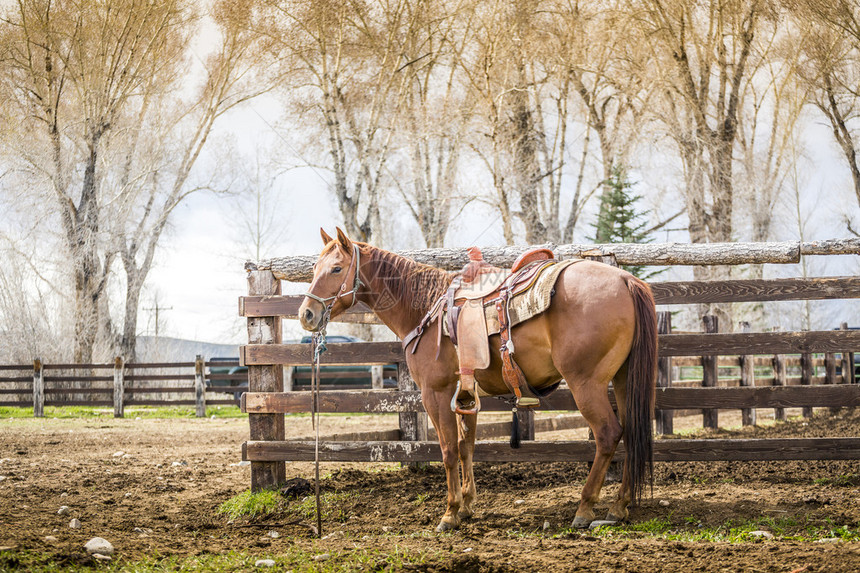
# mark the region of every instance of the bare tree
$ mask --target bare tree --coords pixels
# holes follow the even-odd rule
[[[796,18],[798,28],[804,32],[806,37],[802,39],[803,57],[798,68],[805,89],[809,91],[809,100],[827,119],[850,172],[857,201],[860,206],[860,158],[858,154],[858,142],[857,123],[860,116],[860,13],[860,6],[849,0],[790,0],[789,4]],[[849,230],[854,231],[849,224]]]
[[[52,200],[60,221],[74,279],[75,331],[74,361],[90,362],[99,332],[113,351],[113,327],[104,297],[113,263],[119,260],[125,272],[125,317],[120,347],[129,358],[133,354],[140,290],[152,265],[155,249],[170,213],[193,189],[185,185],[217,118],[245,97],[236,95],[236,86],[245,71],[240,64],[248,48],[248,38],[241,35],[248,12],[225,1],[214,4],[213,16],[222,26],[222,48],[205,63],[205,84],[198,99],[188,103],[175,96],[188,71],[188,40],[198,15],[184,0],[107,0],[96,5],[75,1],[19,0],[2,22],[2,87],[6,104],[23,118],[9,138],[20,168],[30,174]]]

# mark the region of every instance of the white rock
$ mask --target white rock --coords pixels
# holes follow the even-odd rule
[[[465,554],[465,552],[469,552],[473,551],[473,548],[469,547],[467,549],[466,547],[463,551]]]
[[[391,531],[393,529],[389,526],[383,526],[382,529],[383,532],[387,533]]]
[[[60,495],[61,499],[62,498],[68,497],[69,494],[66,492],[62,492]]]
[[[173,467],[181,467],[189,465],[184,461],[175,461],[170,465]]]
[[[514,505],[521,505],[525,503],[525,500],[521,499],[518,499],[514,501]]]
[[[815,543],[838,543],[842,541],[842,539],[840,538],[833,537],[829,538],[823,538],[815,541]]]
[[[273,531],[269,531],[266,535],[271,538],[274,539],[276,539],[280,537],[280,535],[277,531],[271,530]]]
[[[125,452],[123,451],[118,451],[114,453],[113,453],[112,457],[121,457],[125,455]]]
[[[99,561],[111,561],[112,557],[111,556],[98,553],[93,553],[92,556],[95,559]]]
[[[5,481],[7,478],[7,476],[0,476],[0,482]]]
[[[78,529],[82,527],[81,523],[77,518],[73,518],[69,523],[69,527],[73,529]]]
[[[255,567],[263,567],[270,568],[275,566],[275,561],[271,559],[260,559],[255,562]]]
[[[543,524],[543,530],[545,531],[550,529],[551,525],[549,521],[545,521]]]
[[[670,502],[667,500],[661,500],[657,503],[662,507],[668,507],[670,506]]]
[[[750,531],[749,534],[751,537],[767,539],[772,539],[774,538],[773,534],[767,531],[762,530]]]
[[[70,509],[69,507],[64,505],[60,507],[57,513],[59,515],[64,516],[70,514]]]
[[[89,554],[113,555],[114,551],[113,545],[108,541],[100,537],[96,537],[89,540],[84,547]]]
[[[44,541],[47,543],[54,543],[58,542],[58,538],[54,536],[50,535],[44,538]]]
[[[238,463],[238,466],[243,467],[250,466],[251,464],[251,462],[247,460],[243,460]]]
[[[329,553],[322,553],[324,554],[320,554],[313,557],[313,560],[319,562],[328,560],[331,557]]]

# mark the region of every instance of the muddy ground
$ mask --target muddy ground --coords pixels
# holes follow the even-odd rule
[[[261,559],[299,551],[311,556],[328,553],[330,560],[309,563],[315,567],[335,567],[357,552],[377,556],[360,567],[383,569],[398,561],[381,557],[394,552],[410,556],[402,568],[423,571],[860,571],[860,541],[810,541],[808,532],[860,528],[860,462],[800,462],[656,463],[653,495],[631,514],[633,523],[664,522],[674,537],[760,520],[777,538],[760,542],[682,541],[630,530],[609,535],[565,531],[573,519],[586,464],[475,464],[479,493],[475,517],[455,533],[438,535],[433,531],[445,508],[444,472],[438,464],[417,472],[392,464],[323,464],[323,491],[329,500],[322,541],[312,537],[311,520],[300,513],[301,497],[282,502],[282,510],[264,519],[231,521],[216,511],[220,504],[250,487],[250,469],[236,464],[249,430],[245,419],[136,420],[132,415],[122,420],[0,419],[0,547],[0,570],[16,568],[18,552],[43,555],[57,564],[97,565],[84,553],[83,544],[95,535],[108,539],[115,545],[114,565],[157,556],[184,557],[237,551]],[[860,413],[823,414],[767,427],[709,434],[718,437],[858,436]],[[324,433],[391,428],[397,418],[380,416],[324,417]],[[312,478],[312,464],[287,463],[288,478]],[[310,436],[309,419],[289,418],[289,435]],[[604,512],[618,484],[608,483],[599,510]],[[568,439],[575,434],[553,432],[551,439]],[[70,518],[81,520],[81,529],[69,529]],[[63,505],[70,507],[70,515],[57,515]]]

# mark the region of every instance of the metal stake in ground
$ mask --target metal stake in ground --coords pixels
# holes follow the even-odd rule
[[[330,304],[323,315],[322,328],[312,336],[313,354],[313,359],[311,383],[312,399],[312,423],[315,433],[315,451],[314,455],[315,467],[315,492],[317,527],[317,536],[322,537],[321,518],[319,455],[319,445],[320,439],[319,424],[316,419],[319,408],[319,382],[320,356],[326,349],[326,329],[331,309]]]

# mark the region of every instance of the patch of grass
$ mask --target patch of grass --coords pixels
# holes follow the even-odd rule
[[[848,474],[846,475],[840,475],[835,477],[814,479],[813,483],[816,485],[831,485],[841,487],[852,487],[860,485],[860,474]]]
[[[673,541],[747,543],[762,542],[763,538],[752,533],[758,531],[767,531],[777,539],[810,542],[834,538],[846,541],[860,541],[860,528],[852,528],[847,525],[838,526],[830,522],[800,523],[794,518],[777,518],[767,517],[744,521],[731,521],[716,527],[702,527],[699,519],[687,516],[684,520],[687,525],[672,525],[671,516],[667,518],[657,518],[644,522],[613,526],[603,526],[589,531],[589,535],[607,538],[641,537],[643,533],[650,537]],[[577,535],[576,530],[565,529],[556,537],[568,537]]]
[[[136,406],[126,408],[124,413],[126,419],[166,419],[195,418],[195,408],[191,406],[164,406],[158,407]],[[44,411],[44,418],[49,419],[53,418],[62,419],[114,419],[114,413],[112,408],[85,406],[45,406]],[[242,413],[238,406],[226,405],[207,408],[207,417],[215,416],[217,418],[245,418],[247,414]],[[2,406],[0,410],[0,418],[33,418],[33,408]]]
[[[292,570],[296,573],[319,572],[326,573],[338,571],[399,570],[405,567],[415,567],[443,559],[447,555],[439,551],[411,550],[395,545],[384,550],[372,549],[360,549],[344,552],[302,547],[293,545],[275,555],[262,554],[254,555],[238,552],[192,556],[162,556],[156,555],[133,561],[120,558],[105,564],[98,564],[97,570],[113,572],[156,573],[180,571],[207,571],[217,573],[229,573],[235,571],[254,571],[257,559],[269,558],[275,561],[274,571]],[[71,564],[51,556],[29,551],[0,551],[0,570],[26,570],[34,573],[73,572],[91,572],[95,563]],[[328,559],[317,561],[313,558],[328,552]]]
[[[224,502],[218,507],[218,513],[225,514],[231,519],[247,516],[251,518],[272,513],[278,509],[280,502],[282,498],[279,492],[272,490],[265,490],[255,493],[248,491],[243,492]]]
[[[430,494],[423,493],[417,495],[415,500],[413,502],[414,505],[419,506],[423,504],[428,498]]]
[[[345,507],[345,503],[348,499],[357,495],[353,493],[339,492],[321,492],[320,496],[321,512],[321,516],[323,520],[333,519],[342,522],[346,521],[350,517]],[[288,510],[296,514],[309,521],[316,519],[316,499],[315,495],[309,495],[295,502],[289,506]]]

